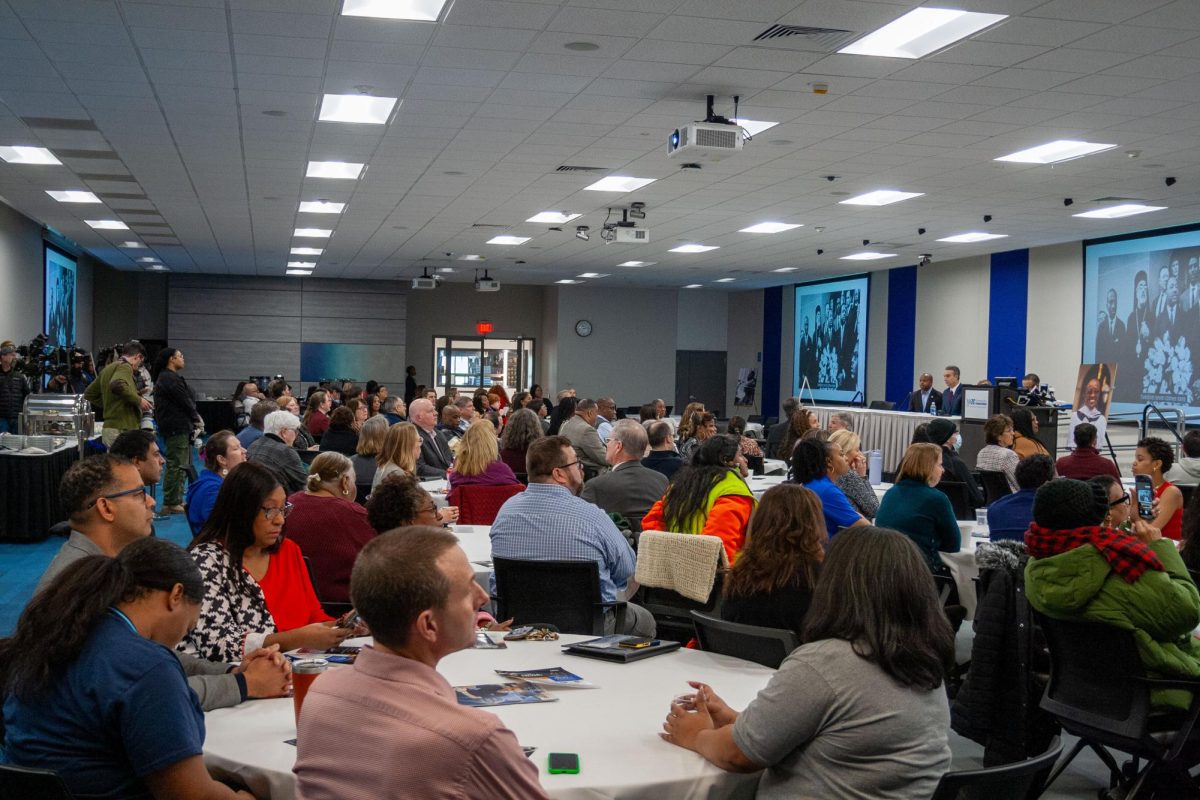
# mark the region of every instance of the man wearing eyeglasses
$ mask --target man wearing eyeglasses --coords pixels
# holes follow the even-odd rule
[[[34,593],[40,591],[71,563],[92,555],[116,556],[127,544],[150,535],[154,504],[153,496],[147,493],[142,476],[134,465],[120,457],[104,454],[82,459],[70,467],[61,481],[59,495],[72,527],[70,536],[41,577]],[[240,665],[210,662],[177,653],[188,679],[188,684],[197,694],[205,711],[235,705],[248,698],[284,696],[290,687],[290,667],[276,648],[264,648],[248,655]]]
[[[525,491],[507,500],[501,508],[490,531],[493,557],[526,560],[589,560],[598,563],[601,601],[614,604],[633,576],[636,560],[632,548],[605,512],[577,496],[583,485],[582,466],[570,441],[565,436],[546,436],[533,441],[526,454],[529,485]],[[606,633],[616,633],[653,636],[656,630],[655,622],[649,611],[629,602],[625,607],[622,625],[617,625],[617,616],[611,611],[606,612]]]

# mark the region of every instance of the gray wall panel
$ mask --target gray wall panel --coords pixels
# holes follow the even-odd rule
[[[267,342],[301,342],[301,319],[297,317],[264,317],[257,315],[224,315],[215,321],[212,314],[194,314],[173,312],[170,316],[170,330],[173,340],[190,339],[229,342],[256,341]],[[191,355],[185,352],[185,357]]]
[[[402,329],[406,315],[406,298],[402,295],[366,293],[332,292],[314,292],[306,289],[303,293],[302,315],[306,317],[314,316],[327,317],[343,317],[350,321],[363,319],[386,320],[398,320]]]
[[[300,316],[301,295],[299,291],[255,291],[219,288],[177,288],[172,286],[169,296],[168,313],[202,313],[218,320],[223,314],[246,315],[256,315],[264,317]]]
[[[349,343],[370,344],[405,347],[406,325],[404,320],[393,320],[387,319],[363,321],[350,317],[314,317],[306,315],[302,320],[301,340],[307,342]]]

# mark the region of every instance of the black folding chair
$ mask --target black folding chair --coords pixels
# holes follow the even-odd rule
[[[778,668],[784,659],[799,646],[799,639],[793,631],[730,622],[693,610],[691,615],[701,650],[733,656],[774,668]]]
[[[975,800],[985,796],[990,800],[1036,800],[1044,790],[1045,778],[1062,751],[1062,742],[1055,736],[1046,752],[1028,759],[994,767],[945,773],[938,784],[930,800]]]
[[[353,604],[348,602],[332,601],[325,601],[321,598],[314,569],[312,565],[311,560],[308,556],[303,556],[303,560],[305,564],[312,586],[324,611],[331,616],[337,618],[343,615],[353,609]]]
[[[0,800],[30,800],[35,797],[39,800],[73,800],[74,796],[58,774],[51,770],[26,768],[12,765],[0,764]]]
[[[539,622],[551,623],[564,633],[602,635],[606,634],[606,619],[609,612],[615,613],[615,630],[619,631],[623,626],[625,602],[604,602],[601,598],[598,564],[589,560],[536,561],[509,559],[494,556],[492,560],[496,584],[497,619],[513,618],[517,624]]]
[[[367,503],[372,490],[372,483],[369,482],[365,483],[356,483],[356,502],[360,505],[365,507]]]
[[[974,510],[971,506],[966,484],[960,482],[943,480],[934,487],[947,496],[950,501],[957,520],[975,520]]]
[[[982,483],[985,495],[985,505],[990,506],[994,501],[1013,493],[1004,472],[980,470],[978,473]]]
[[[631,600],[652,614],[656,623],[656,635],[663,638],[686,642],[695,635],[695,626],[691,616],[692,612],[714,613],[720,605],[722,595],[723,573],[718,571],[715,578],[713,587],[706,602],[698,602],[690,599],[671,589],[640,586],[636,595]]]

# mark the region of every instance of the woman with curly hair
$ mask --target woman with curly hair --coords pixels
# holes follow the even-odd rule
[[[800,636],[824,555],[827,537],[820,499],[810,490],[796,484],[780,484],[766,491],[752,517],[747,532],[747,542],[724,582],[721,615],[723,619],[738,623],[791,630]]]
[[[1147,437],[1138,442],[1131,470],[1134,475],[1147,475],[1151,477],[1154,487],[1154,495],[1157,501],[1157,512],[1150,524],[1161,530],[1162,536],[1176,541],[1180,540],[1182,533],[1183,499],[1181,491],[1170,482],[1165,479],[1164,474],[1174,465],[1174,451],[1163,439],[1155,437]]]

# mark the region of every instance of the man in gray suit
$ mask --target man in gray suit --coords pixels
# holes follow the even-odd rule
[[[598,417],[598,406],[595,400],[584,399],[577,402],[575,415],[562,424],[560,434],[569,440],[576,452],[577,457],[586,470],[601,473],[607,472],[606,449],[595,428]]]
[[[634,532],[640,532],[642,519],[654,503],[666,493],[668,478],[660,472],[643,466],[641,460],[648,447],[648,436],[644,427],[634,420],[626,419],[614,423],[606,448],[606,460],[612,467],[612,471],[586,482],[580,497],[610,513],[619,513],[629,522]]]

